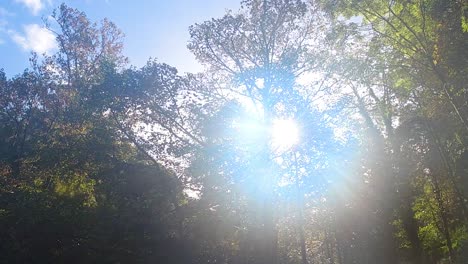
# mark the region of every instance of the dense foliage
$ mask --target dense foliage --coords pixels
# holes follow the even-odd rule
[[[174,67],[152,59],[142,68],[130,67],[123,53],[123,33],[111,21],[91,22],[84,13],[63,4],[54,11],[46,27],[55,34],[59,50],[53,55],[31,54],[31,68],[11,78],[0,70],[0,263],[357,263],[468,263],[468,257],[468,80],[468,5],[466,1],[448,0],[337,0],[333,1],[271,0],[243,0],[241,9],[190,27],[189,49],[204,66],[204,73],[180,75]],[[277,145],[271,129],[278,120],[294,120],[301,136],[290,146]]]

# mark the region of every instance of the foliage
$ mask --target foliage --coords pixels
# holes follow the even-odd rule
[[[32,54],[31,68],[11,78],[0,72],[0,263],[389,263],[465,263],[468,243],[468,152],[467,57],[466,2],[460,1],[427,0],[413,1],[356,1],[244,0],[239,11],[228,11],[224,16],[190,26],[188,47],[205,67],[204,73],[180,75],[175,67],[151,59],[141,68],[129,66],[123,52],[123,33],[111,21],[91,22],[83,12],[61,4],[46,25],[55,35],[60,49],[52,56]],[[279,147],[273,144],[272,126],[279,120],[293,120],[301,134],[295,145]]]

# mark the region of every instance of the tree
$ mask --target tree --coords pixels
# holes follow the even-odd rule
[[[233,83],[227,85],[228,94],[241,96],[242,100],[252,102],[260,118],[252,121],[265,129],[271,126],[275,119],[291,117],[296,119],[299,123],[304,122],[303,132],[308,136],[312,133],[317,133],[312,128],[326,129],[322,126],[321,113],[315,112],[319,117],[306,114],[311,111],[310,100],[320,91],[320,87],[308,86],[301,86],[298,81],[301,76],[312,71],[319,64],[320,54],[323,48],[318,42],[323,35],[319,30],[325,27],[320,14],[313,5],[298,1],[243,1],[241,11],[235,14],[229,12],[222,18],[194,25],[190,28],[191,40],[188,46],[200,61],[212,71],[220,75],[223,81]],[[267,135],[256,139],[256,149],[253,160],[242,159],[242,168],[251,163],[254,167],[245,170],[257,178],[254,191],[257,196],[249,202],[254,204],[254,210],[258,216],[254,216],[257,220],[250,235],[255,242],[253,247],[257,263],[275,263],[277,259],[277,231],[275,227],[278,218],[275,214],[277,197],[275,186],[284,172],[279,173],[273,157],[278,154],[271,150],[270,139]],[[310,149],[301,153],[301,162],[311,167],[320,165],[314,163],[317,153],[313,153],[321,143],[314,142],[314,137],[304,139],[304,149]],[[307,262],[304,240],[301,247],[303,263]],[[322,138],[325,144],[329,143],[331,136],[327,135]],[[281,156],[291,161],[291,156]],[[334,151],[337,147],[331,147],[330,152]],[[312,124],[316,120],[320,124]],[[246,120],[240,120],[241,125]],[[289,170],[294,166],[288,165]],[[307,147],[307,142],[312,143]]]
[[[59,49],[55,55],[31,56],[31,69],[10,78],[0,72],[0,263],[327,263],[463,263],[468,242],[468,206],[466,198],[468,178],[466,82],[467,60],[464,49],[467,33],[466,4],[461,1],[356,1],[244,0],[240,10],[190,27],[189,48],[206,67],[204,73],[180,75],[176,68],[151,58],[142,68],[128,66],[122,53],[123,34],[110,20],[94,23],[82,12],[62,4],[45,24],[56,35]],[[297,126],[299,137],[293,144],[281,146],[275,142],[275,131],[279,123],[283,126]]]
[[[425,126],[429,134],[429,140],[434,142],[433,149],[438,149],[438,156],[444,163],[444,175],[453,185],[442,188],[447,191],[453,188],[458,197],[461,212],[465,211],[464,196],[454,175],[448,152],[454,153],[458,151],[446,151],[446,146],[463,149],[463,138],[465,121],[463,116],[462,103],[458,103],[454,91],[461,96],[460,89],[453,86],[460,77],[463,54],[457,64],[444,63],[439,51],[448,47],[443,43],[447,38],[441,36],[442,32],[450,32],[454,40],[452,48],[447,51],[446,55],[457,50],[457,43],[464,38],[460,22],[463,15],[450,10],[460,4],[454,2],[449,4],[438,1],[420,1],[409,3],[402,1],[382,1],[374,2],[340,1],[334,6],[324,5],[340,25],[337,32],[349,38],[343,50],[350,61],[342,60],[334,70],[341,73],[341,81],[352,82],[351,90],[359,111],[367,124],[377,135],[384,131],[383,139],[388,149],[382,151],[390,153],[390,159],[394,161],[393,169],[396,178],[383,186],[393,185],[399,191],[395,198],[406,203],[400,212],[413,253],[413,261],[421,263],[421,236],[417,235],[418,222],[412,208],[418,193],[412,186],[412,179],[408,177],[418,161],[411,163],[405,160],[406,154],[399,151],[406,146],[397,143],[410,135],[395,135],[396,129],[400,124],[405,124],[404,128],[413,125],[418,129],[420,117],[425,121]],[[337,14],[348,16],[361,16],[363,23],[340,23]],[[453,14],[449,23],[454,27],[449,30],[440,30],[445,23],[440,23],[440,14]],[[446,124],[447,132],[452,133],[452,140],[448,139],[448,134],[437,129],[437,123],[443,120],[452,120]],[[356,52],[355,42],[366,41],[361,53]],[[448,82],[447,75],[454,79]],[[353,69],[341,65],[352,65]],[[359,37],[356,32],[362,32]]]

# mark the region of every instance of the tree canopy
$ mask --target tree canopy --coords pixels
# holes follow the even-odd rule
[[[124,33],[107,18],[98,23],[91,21],[83,12],[63,4],[56,8],[44,26],[56,36],[58,50],[53,54],[31,54],[31,68],[10,78],[0,69],[0,263],[310,263],[336,264],[367,263],[459,264],[468,262],[468,106],[467,102],[468,64],[468,2],[452,0],[359,0],[312,1],[294,0],[243,0],[239,10],[192,25],[187,47],[204,66],[204,72],[180,74],[176,68],[152,58],[141,68],[130,66],[123,53]]]

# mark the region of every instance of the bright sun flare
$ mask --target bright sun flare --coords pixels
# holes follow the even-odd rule
[[[299,130],[296,123],[294,120],[288,119],[274,119],[271,129],[272,137],[272,147],[279,150],[283,151],[288,149],[298,143],[299,139]]]

